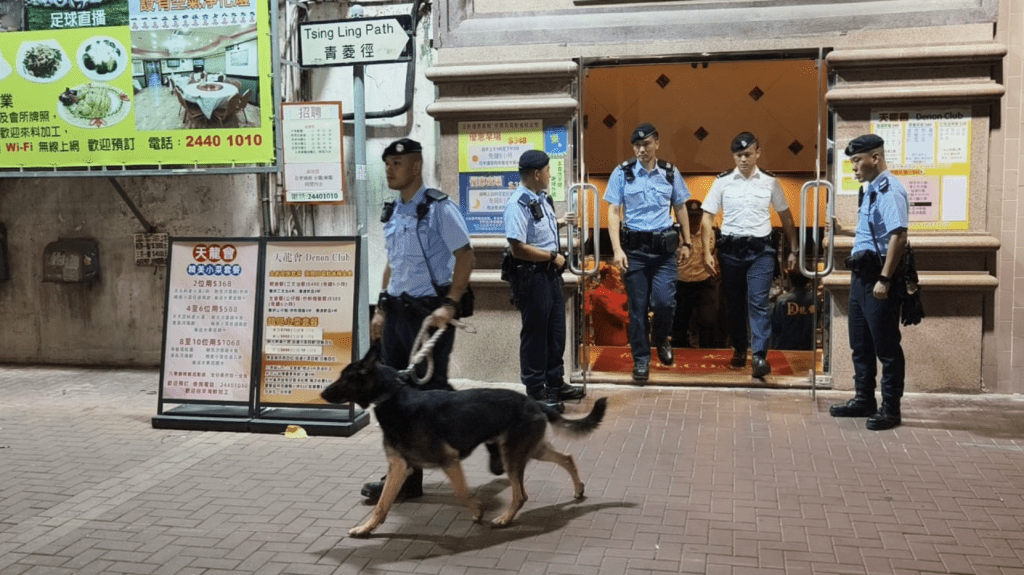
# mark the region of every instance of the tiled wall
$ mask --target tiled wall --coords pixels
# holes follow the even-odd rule
[[[1008,47],[1008,54],[1004,60],[1002,81],[1006,89],[1001,108],[1001,122],[992,132],[989,219],[990,230],[1002,241],[998,259],[999,286],[996,293],[994,331],[985,339],[984,376],[987,390],[1002,393],[1024,393],[1024,200],[1024,155],[1021,148],[1024,126],[1022,111],[1024,107],[1024,0],[1002,0],[996,40]]]

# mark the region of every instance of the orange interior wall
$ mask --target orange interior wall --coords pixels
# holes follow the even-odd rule
[[[588,68],[583,85],[584,147],[585,164],[590,174],[609,174],[621,161],[634,158],[629,136],[640,122],[650,122],[658,129],[661,146],[657,157],[675,163],[682,174],[716,174],[732,166],[730,143],[739,132],[752,131],[761,143],[760,166],[777,174],[810,172],[815,169],[819,103],[825,91],[828,74],[818,72],[814,60],[758,60],[754,61],[704,63],[670,62],[642,65]],[[822,126],[826,117],[826,106],[820,106]]]

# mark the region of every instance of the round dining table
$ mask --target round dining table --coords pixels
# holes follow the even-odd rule
[[[201,82],[193,84],[185,84],[180,86],[185,100],[197,104],[200,109],[207,119],[211,118],[216,109],[226,104],[230,98],[238,93],[238,88],[231,84],[220,82]]]

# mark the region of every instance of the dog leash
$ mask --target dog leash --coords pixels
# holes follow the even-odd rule
[[[408,375],[416,384],[422,384],[429,381],[433,373],[434,365],[432,351],[437,342],[450,325],[471,333],[476,333],[469,324],[452,318],[448,324],[438,329],[428,338],[432,317],[428,316],[424,320],[412,347],[410,365],[399,373]],[[426,359],[427,368],[424,376],[418,377],[415,371],[415,366]]]

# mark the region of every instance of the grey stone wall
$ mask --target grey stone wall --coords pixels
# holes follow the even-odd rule
[[[11,278],[0,285],[0,362],[102,365],[158,366],[161,352],[166,268],[135,265],[134,234],[145,231],[106,178],[0,179],[0,219],[7,228]],[[259,201],[255,176],[179,176],[118,179],[135,205],[156,230],[175,236],[252,236],[260,234]],[[48,242],[73,238],[94,238],[99,246],[100,274],[98,283],[43,283],[43,251]]]

